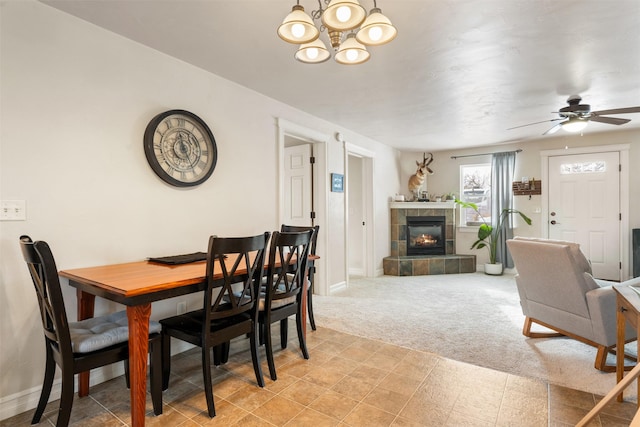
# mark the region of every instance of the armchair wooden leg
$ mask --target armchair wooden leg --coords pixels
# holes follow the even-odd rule
[[[542,332],[531,332],[531,327],[535,320],[527,316],[525,319],[523,327],[523,335],[524,335],[530,338],[541,338],[560,337],[565,335],[558,332],[550,332],[546,333]],[[544,326],[549,328],[549,326],[536,321],[536,323],[540,323]]]
[[[604,372],[616,372],[616,365],[607,365],[606,362],[607,356],[609,353],[616,354],[616,346],[607,347],[600,345],[597,348],[597,352],[594,366],[595,368]],[[635,356],[625,353],[624,357],[635,362],[637,361]],[[629,371],[633,369],[635,365],[624,365],[624,371]]]
[[[560,337],[565,336],[597,348],[597,352],[594,365],[595,368],[604,372],[615,372],[616,366],[606,364],[607,355],[610,353],[615,353],[615,346],[607,347],[598,344],[592,341],[559,329],[558,332],[550,332],[546,333],[540,332],[531,332],[531,327],[534,322],[539,324],[544,327],[555,330],[552,326],[526,316],[523,327],[523,335],[524,335],[530,338],[541,338]],[[625,358],[634,360],[636,359],[632,356],[625,354]],[[633,366],[625,366],[625,370],[629,370],[633,368]]]
[[[607,365],[606,362],[607,356],[611,349],[601,345],[597,347],[597,352],[594,366],[595,368],[604,372],[615,372],[616,370],[615,365]]]

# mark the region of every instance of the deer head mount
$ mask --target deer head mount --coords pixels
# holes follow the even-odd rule
[[[418,168],[415,174],[411,176],[408,183],[408,187],[409,191],[413,194],[413,200],[417,200],[419,196],[419,192],[424,182],[426,175],[431,175],[434,173],[432,169],[429,168],[429,166],[433,161],[433,154],[428,152],[429,156],[427,158],[427,152],[423,153],[423,158],[422,162],[416,161]]]

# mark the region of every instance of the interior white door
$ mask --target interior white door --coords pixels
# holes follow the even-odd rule
[[[302,226],[308,226],[312,225],[311,221],[312,201],[311,160],[311,144],[303,144],[289,147],[285,147],[285,153],[284,160],[285,164],[284,207],[285,211],[284,222],[289,225]]]
[[[621,280],[620,229],[620,161],[618,152],[606,152],[549,157],[549,238],[577,242],[591,263],[594,277],[611,280]]]
[[[348,209],[348,246],[349,250],[348,257],[348,272],[350,276],[365,276],[365,251],[366,247],[365,216],[363,198],[364,193],[363,186],[363,158],[349,155],[348,158],[348,175],[347,179]]]

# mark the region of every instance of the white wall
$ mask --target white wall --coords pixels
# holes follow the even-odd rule
[[[515,176],[516,180],[523,176],[540,180],[542,169],[540,151],[558,149],[600,145],[630,144],[630,166],[629,177],[630,183],[629,194],[620,195],[629,199],[630,211],[629,225],[631,229],[640,227],[640,199],[636,197],[640,192],[640,177],[634,169],[640,162],[640,131],[619,129],[613,126],[593,123],[589,126],[594,130],[604,130],[609,126],[613,131],[578,134],[569,134],[563,131],[553,136],[515,144],[481,147],[471,149],[434,152],[434,160],[431,166],[435,173],[428,177],[428,191],[433,194],[443,194],[454,190],[459,196],[459,166],[463,164],[491,163],[491,156],[482,156],[451,159],[451,156],[508,151],[519,149],[524,150],[517,154]],[[542,236],[541,215],[534,211],[542,206],[545,194],[533,196],[530,201],[528,196],[514,196],[514,207],[532,218],[532,226],[523,224],[516,230],[516,234],[524,236]],[[457,252],[461,254],[476,254],[479,266],[488,261],[487,250],[469,250],[470,246],[476,239],[477,233],[474,229],[457,230]],[[403,193],[409,195],[406,183],[410,175],[415,172],[415,160],[421,159],[422,153],[416,152],[405,152],[401,154]]]
[[[3,1],[0,5],[0,104],[0,199],[27,200],[27,221],[0,222],[0,420],[35,406],[43,375],[44,353],[39,317],[30,279],[19,252],[18,238],[22,233],[50,242],[60,269],[138,260],[146,257],[206,250],[208,235],[248,235],[278,228],[277,117],[331,136],[338,130],[351,142],[376,153],[375,180],[381,194],[392,196],[399,186],[398,151],[263,96],[214,75],[34,1]],[[155,176],[145,160],[142,141],[145,126],[155,114],[174,108],[186,109],[198,115],[211,127],[218,145],[219,160],[212,178],[197,188],[181,189],[168,186]],[[326,287],[345,281],[344,248],[344,193],[327,194],[327,250],[331,255],[322,257],[328,271]],[[376,198],[376,241],[375,262],[379,269],[389,250],[388,196]],[[326,164],[328,172],[344,173],[343,144],[328,138]],[[152,318],[157,319],[176,313],[176,299],[153,304]],[[75,291],[62,281],[69,318],[74,321],[76,310]],[[98,298],[96,314],[121,308]],[[198,295],[183,297],[191,310],[200,303]]]

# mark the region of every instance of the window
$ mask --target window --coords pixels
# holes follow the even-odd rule
[[[491,163],[467,165],[460,165],[460,183],[461,187],[460,194],[460,199],[463,201],[476,204],[483,218],[479,217],[473,209],[465,208],[461,208],[460,221],[460,226],[478,226],[483,223],[483,219],[487,224],[491,224]]]
[[[597,161],[593,162],[588,162],[565,164],[561,164],[561,169],[560,173],[563,174],[591,173],[597,173],[606,172],[606,165],[604,161]]]

